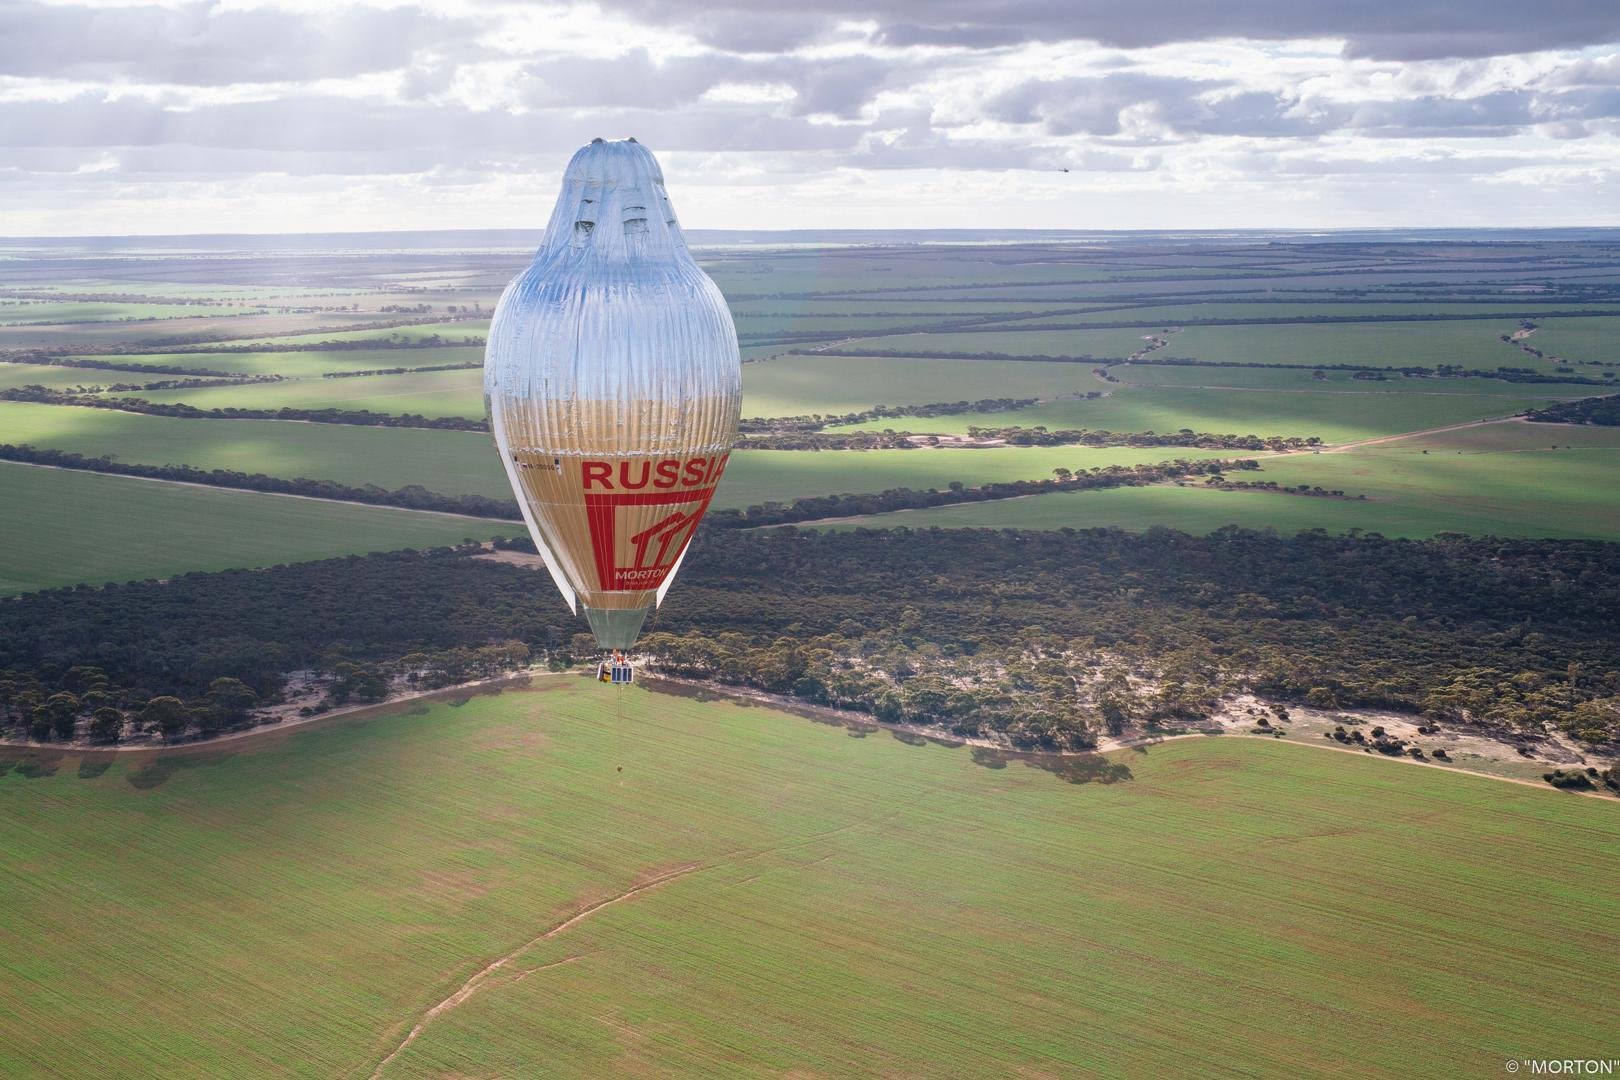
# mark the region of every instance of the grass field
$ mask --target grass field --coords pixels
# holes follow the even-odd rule
[[[378,370],[398,367],[413,368],[456,363],[483,362],[483,347],[465,347],[312,351],[143,353],[105,358],[116,361],[251,375],[276,374],[288,377],[317,378],[328,372]],[[102,380],[138,382],[149,377],[136,373],[128,372]]]
[[[310,500],[0,463],[0,504],[9,509],[0,518],[0,595],[82,583],[96,584],[164,577],[189,571],[263,566],[349,554],[453,544],[464,538],[512,534],[521,527],[469,518]]]
[[[316,344],[327,341],[361,341],[397,338],[403,340],[419,340],[436,336],[451,342],[461,342],[464,338],[483,339],[487,334],[490,320],[486,318],[433,323],[413,324],[356,330],[329,329],[311,333],[286,333],[264,338],[265,342],[279,344]],[[380,316],[366,313],[354,321],[373,322],[401,318],[397,315]],[[337,323],[322,316],[304,316],[306,323],[313,322],[331,327]]]
[[[183,318],[195,316],[215,316],[262,310],[255,307],[235,307],[220,305],[61,301],[16,301],[0,296],[0,324],[100,322],[104,321]]]
[[[1145,337],[1153,331],[1145,329],[1062,330],[1006,330],[998,331],[906,334],[852,340],[837,346],[844,351],[868,349],[903,353],[907,351],[977,354],[994,353],[1009,355],[1089,356],[1100,358],[1124,358],[1146,347]]]
[[[1538,310],[1564,310],[1573,309],[1604,311],[1620,310],[1620,306],[1597,302],[1572,304],[1566,301],[1533,301],[1514,299],[1471,304],[1415,301],[1358,303],[1310,302],[1294,303],[1226,298],[1201,303],[1137,306],[1114,308],[1077,316],[1045,317],[1006,323],[1010,327],[1038,327],[1045,323],[1106,323],[1147,322],[1171,327],[1187,320],[1211,319],[1234,320],[1267,320],[1309,318],[1366,318],[1446,315],[1516,320],[1519,312],[1533,314]]]
[[[304,477],[395,489],[415,484],[436,492],[508,498],[511,491],[490,437],[486,433],[328,424],[292,424],[280,421],[180,419],[107,410],[0,401],[0,429],[6,441],[142,464],[179,464],[295,478]]]
[[[110,411],[0,401],[0,428],[8,441],[143,464],[177,464],[395,488],[416,484],[436,492],[508,498],[511,491],[489,436],[482,433],[237,420],[186,420]],[[1048,477],[1056,466],[1076,469],[1220,454],[1174,447],[1153,449],[1010,448],[995,449],[933,449],[823,452],[739,451],[734,454],[716,498],[716,506],[742,506],[815,494],[877,492],[894,486],[942,487],[955,480],[969,484]]]
[[[1026,398],[1055,396],[1103,389],[1088,365],[1041,362],[915,359],[909,358],[827,356],[808,354],[781,357],[743,367],[744,416],[757,417],[834,414],[865,410],[879,404],[902,405],[981,400],[985,398]],[[908,417],[884,422],[882,427],[910,426],[922,422]]]
[[[1620,325],[1603,318],[1559,318],[1543,321],[1527,342],[1550,356],[1556,355],[1568,359],[1609,363],[1620,363]]]
[[[1174,460],[1238,456],[1235,452],[1209,451],[1177,447],[1151,449],[1066,447],[1009,447],[990,449],[932,449],[806,452],[802,451],[734,451],[715,500],[715,506],[744,506],[827,493],[873,493],[896,487],[944,488],[954,480],[973,486],[996,482],[1049,478],[1057,466],[1079,471],[1092,468]]]
[[[1260,390],[1320,392],[1342,390],[1363,394],[1434,395],[1462,395],[1481,398],[1496,396],[1516,400],[1538,395],[1576,399],[1609,392],[1606,386],[1577,383],[1514,383],[1498,379],[1475,377],[1406,377],[1398,373],[1386,374],[1383,380],[1356,379],[1349,371],[1324,371],[1322,380],[1309,370],[1275,367],[1225,367],[1125,364],[1111,367],[1109,373],[1127,385],[1173,388],[1219,387]]]
[[[0,1012],[0,1072],[184,1077],[230,1075],[370,1076],[430,1010],[499,958],[506,965],[436,1017],[382,1071],[383,1077],[467,1075],[1165,1075],[1220,1067],[1247,1076],[1494,1075],[1503,1060],[1606,1052],[1620,1019],[1612,988],[1620,972],[1620,817],[1609,803],[1352,755],[1237,738],[1186,741],[1044,769],[982,753],[848,732],[771,711],[626,689],[619,721],[612,693],[563,676],[530,691],[416,706],[203,751],[106,756],[10,755],[0,782],[0,912],[8,1006]]]
[[[836,527],[926,527],[1055,528],[1118,527],[1135,531],[1159,525],[1200,534],[1231,524],[1290,533],[1314,527],[1338,533],[1357,528],[1390,536],[1425,537],[1448,531],[1482,535],[1608,539],[1620,538],[1620,489],[1612,480],[1620,461],[1620,431],[1569,426],[1503,423],[1332,453],[1263,457],[1261,471],[1241,473],[1241,479],[1290,485],[1308,484],[1367,498],[1345,500],[1171,486],[1054,494],[990,503],[964,504],[851,519]]]
[[[1084,364],[794,355],[744,366],[744,416],[778,416],[859,411],[878,405],[924,404],[995,397],[1025,398],[1078,393],[1105,388]],[[197,407],[369,409],[380,413],[483,417],[482,369],[457,370],[337,379],[308,378],[285,382],[142,393],[138,395],[157,402],[183,402]],[[390,356],[410,358],[406,350],[392,350]],[[896,426],[900,421],[885,421],[882,427]],[[904,427],[920,422],[906,419]]]
[[[23,348],[158,343],[192,341],[214,337],[236,339],[258,334],[269,336],[291,333],[314,324],[332,327],[376,320],[375,314],[361,312],[305,314],[254,313],[228,314],[214,308],[194,308],[188,317],[127,322],[92,322],[36,326],[0,324],[0,348]],[[314,340],[324,340],[333,333],[312,335]]]
[[[969,413],[923,418],[875,421],[850,426],[849,430],[879,430],[892,427],[919,432],[961,433],[971,426],[996,427],[1012,425],[1102,429],[1122,432],[1139,431],[1172,432],[1185,428],[1203,432],[1235,434],[1317,436],[1328,442],[1341,442],[1508,415],[1554,398],[1574,397],[1565,386],[1544,397],[1542,386],[1519,386],[1517,396],[1487,385],[1482,393],[1472,393],[1474,379],[1450,392],[1408,394],[1399,383],[1391,390],[1373,389],[1386,384],[1356,383],[1298,392],[1261,393],[1233,384],[1237,389],[1215,388],[1223,377],[1217,373],[1207,388],[1135,388],[1110,384],[1113,395],[1097,400],[1062,400],[1004,413]]]
[[[482,368],[333,379],[308,378],[269,383],[243,384],[196,389],[142,392],[137,395],[150,401],[184,403],[200,409],[225,408],[276,409],[282,408],[364,410],[397,415],[416,414],[431,417],[459,416],[477,419],[484,415]]]
[[[1161,355],[1227,362],[1309,364],[1352,364],[1379,367],[1458,365],[1476,370],[1535,366],[1533,359],[1498,340],[1498,335],[1511,333],[1518,327],[1515,319],[1430,322],[1312,324],[1300,325],[1190,326],[1174,336]]]
[[[29,385],[41,385],[54,389],[70,389],[82,386],[98,386],[116,382],[141,381],[144,377],[130,373],[64,366],[0,362],[0,390]],[[4,441],[4,429],[0,429],[0,441]]]

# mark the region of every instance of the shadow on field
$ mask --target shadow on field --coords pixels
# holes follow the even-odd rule
[[[18,776],[28,779],[37,779],[50,777],[58,772],[65,757],[62,752],[37,751],[0,758],[0,776],[13,769]]]
[[[1051,773],[1068,784],[1102,783],[1113,784],[1134,779],[1133,773],[1127,764],[1110,760],[1101,754],[1076,754],[1064,755],[1005,751],[984,747],[972,747],[971,756],[974,763],[990,769],[1005,769],[1009,763],[1017,763]]]
[[[233,754],[220,752],[159,754],[143,761],[140,766],[129,773],[127,780],[131,786],[141,790],[149,790],[160,786],[178,771],[227,760]]]
[[[84,780],[99,778],[110,768],[113,762],[112,754],[101,754],[99,755],[87,755],[81,758],[77,772],[78,778]]]

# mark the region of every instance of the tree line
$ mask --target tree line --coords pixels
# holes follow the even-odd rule
[[[1521,414],[1532,421],[1550,423],[1562,423],[1605,426],[1620,426],[1620,394],[1556,403],[1542,408],[1529,410]]]
[[[1070,491],[1098,490],[1129,486],[1143,486],[1189,476],[1218,474],[1226,469],[1257,470],[1259,464],[1251,460],[1229,461],[1181,461],[1099,467],[1077,473],[1063,468],[1050,478],[997,482],[972,487],[953,481],[944,489],[895,488],[876,493],[803,496],[787,504],[770,502],[741,509],[710,509],[705,520],[720,529],[748,529],[827,519],[864,516],[906,510]]]
[[[1085,746],[1100,733],[1183,723],[1209,715],[1224,695],[1245,691],[1282,706],[1371,707],[1419,714],[1429,721],[1527,739],[1558,729],[1593,745],[1611,744],[1620,732],[1620,544],[1591,541],[1442,537],[1424,541],[1306,532],[1290,537],[1229,527],[1201,537],[1155,527],[1140,535],[1116,530],[704,530],[641,653],[651,667],[962,733],[1000,736],[1022,747]],[[328,701],[367,700],[403,678],[434,686],[501,665],[500,652],[563,667],[596,657],[596,648],[538,571],[477,557],[473,543],[456,548],[343,558],[260,570],[186,574],[165,582],[55,589],[0,600],[0,722],[12,732],[86,730],[104,708],[133,723],[176,724],[176,738],[209,724],[249,722],[251,709],[282,699],[292,677],[326,687]],[[497,646],[480,668],[470,654]]]
[[[333,500],[365,503],[513,521],[522,520],[516,501],[476,495],[445,495],[412,484],[398,489],[386,489],[374,485],[352,486],[329,480],[281,477],[221,469],[206,470],[186,465],[157,465],[123,462],[107,457],[91,457],[74,452],[0,443],[0,459],[77,470]]]
[[[185,419],[296,420],[318,423],[472,431],[489,431],[487,420],[464,417],[428,417],[417,414],[386,414],[368,410],[314,409],[283,407],[276,409],[260,409],[229,407],[204,409],[182,403],[158,403],[136,397],[105,398],[68,394],[35,385],[0,389],[0,400],[6,400],[102,409]]]

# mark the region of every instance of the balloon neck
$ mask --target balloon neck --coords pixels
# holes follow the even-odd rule
[[[583,606],[584,613],[599,645],[605,650],[628,650],[633,646],[640,632],[647,614],[647,608],[606,609]]]

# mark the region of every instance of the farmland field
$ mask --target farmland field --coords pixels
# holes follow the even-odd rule
[[[1620,326],[1600,318],[1554,318],[1540,324],[1527,343],[1553,356],[1576,361],[1594,361],[1612,365],[1620,365]]]
[[[395,489],[416,484],[438,493],[507,499],[511,491],[489,436],[480,432],[299,424],[276,421],[180,419],[87,408],[68,408],[20,402],[0,402],[0,429],[11,442],[146,465],[174,464]],[[970,484],[1046,478],[1059,466],[1075,469],[1219,455],[1215,452],[1176,447],[1146,449],[1065,447],[1008,448],[991,451],[979,449],[929,449],[807,452],[740,450],[733,454],[715,505],[739,507],[818,494],[879,491],[894,487],[945,487],[954,480]]]
[[[871,349],[903,354],[909,351],[973,354],[998,353],[1007,355],[1086,356],[1101,358],[1124,358],[1145,347],[1148,329],[1065,330],[1029,330],[1008,328],[996,331],[905,334],[859,339],[843,343],[838,347],[845,352]]]
[[[168,576],[189,571],[262,566],[348,554],[454,544],[465,538],[512,534],[514,527],[501,522],[60,470],[0,462],[0,504],[8,509],[0,518],[0,595],[80,583],[98,584]]]
[[[1374,367],[1432,367],[1448,364],[1481,370],[1530,366],[1529,358],[1498,341],[1498,336],[1516,330],[1515,319],[1467,321],[1228,326],[1188,326],[1172,340],[1163,355],[1223,362],[1305,364],[1350,364]]]
[[[1307,437],[1338,445],[1510,416],[1528,408],[1610,392],[1606,349],[1620,318],[1537,315],[1543,311],[1620,309],[1610,250],[1601,240],[1463,244],[1225,240],[1167,244],[1147,235],[1072,245],[723,248],[699,253],[728,297],[743,341],[744,415],[755,420],[1003,398],[1040,399],[1023,410],[886,417],[827,434],[893,430],[945,434],[1004,427]],[[365,410],[440,418],[483,418],[478,368],[328,379],[323,374],[476,362],[500,289],[533,250],[534,236],[514,234],[508,245],[304,253],[283,264],[228,250],[197,264],[184,253],[77,259],[68,275],[24,255],[0,266],[0,285],[43,298],[4,307],[4,318],[24,311],[77,320],[38,327],[0,327],[0,349],[45,350],[89,366],[0,366],[0,391],[35,383],[60,391],[185,377],[120,370],[130,364],[281,378],[275,382],[121,392],[156,403],[218,408]],[[1260,479],[1335,486],[1369,498],[1348,502],[1166,487],[937,508],[895,523],[1167,526],[1202,531],[1229,524],[1428,535],[1440,529],[1605,537],[1619,534],[1605,502],[1604,451],[1442,462],[1410,442],[1315,458],[1268,461]],[[229,420],[180,420],[51,404],[0,402],[0,440],[148,465],[176,465],[505,499],[506,485],[483,433]],[[734,508],[807,496],[1039,479],[1054,470],[1204,456],[1176,449],[1001,448],[865,452],[738,451],[714,505]],[[1316,365],[1529,368],[1540,378],[1583,378],[1585,383],[1513,382],[1498,378],[1353,377],[1350,370],[1311,371]],[[1152,335],[1165,341],[1141,363],[1065,363],[907,356],[908,352],[1125,356],[1146,348]],[[1378,319],[1374,321],[1198,326],[1188,320],[1244,318]],[[1519,328],[1521,314],[1535,317],[1534,356],[1498,338]],[[1056,330],[1069,322],[1146,322],[1151,326]],[[189,317],[114,323],[96,319],[183,314]],[[1415,322],[1416,315],[1489,317]]]
[[[1290,487],[1302,484],[1344,491],[1349,498],[1333,499],[1262,492],[1206,490],[1202,484],[1047,494],[999,503],[973,503],[849,519],[836,527],[936,527],[1055,528],[1118,527],[1137,531],[1159,525],[1202,534],[1229,524],[1291,532],[1318,527],[1337,534],[1354,528],[1391,536],[1422,538],[1446,531],[1482,535],[1605,539],[1620,535],[1620,489],[1612,481],[1620,460],[1620,433],[1610,429],[1533,424],[1501,423],[1356,448],[1345,452],[1260,457],[1261,470],[1239,474],[1242,480]]]
[[[953,414],[906,420],[903,428],[917,432],[960,433],[971,427],[1032,426],[1103,429],[1120,432],[1174,432],[1184,428],[1201,432],[1318,437],[1328,442],[1342,442],[1512,414],[1553,397],[1542,385],[1516,386],[1516,393],[1487,390],[1477,392],[1472,379],[1454,393],[1408,394],[1399,390],[1365,389],[1386,384],[1360,383],[1348,388],[1292,393],[1265,393],[1242,387],[1141,389],[1119,386],[1111,396],[1095,400],[1058,400],[1011,412]],[[877,430],[902,426],[897,420],[881,419],[849,425],[847,430]],[[1573,396],[1565,389],[1556,394],[1559,399]],[[1211,385],[1223,381],[1216,372]]]
[[[833,1075],[1167,1074],[1217,1060],[1250,1076],[1292,1076],[1355,1064],[1357,1074],[1491,1074],[1503,1060],[1606,1047],[1620,1018],[1610,987],[1620,975],[1620,820],[1605,803],[1372,759],[1231,736],[1030,768],[1024,761],[811,723],[763,708],[626,690],[621,721],[605,688],[563,676],[521,692],[417,704],[221,748],[134,755],[12,754],[0,779],[0,850],[8,872],[0,1071],[171,1076],[235,1073],[356,1076],[653,1074],[682,1070]],[[501,957],[505,966],[402,1043],[429,1010]]]
[[[275,382],[139,393],[140,397],[155,402],[184,403],[200,409],[226,408],[273,409],[277,408],[363,410],[392,414],[418,414],[429,417],[459,416],[477,419],[484,415],[481,368],[330,379],[308,378]]]
[[[462,347],[391,349],[359,349],[255,352],[247,351],[201,351],[138,353],[118,358],[130,363],[247,375],[279,375],[290,378],[317,378],[328,372],[361,371],[397,368],[412,368],[482,361],[482,347]],[[136,372],[126,372],[116,381],[140,381],[158,376],[144,376]]]

